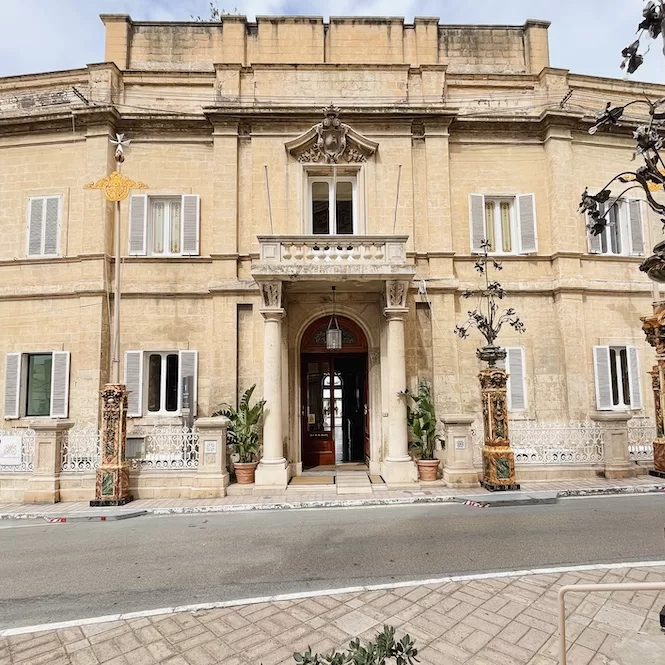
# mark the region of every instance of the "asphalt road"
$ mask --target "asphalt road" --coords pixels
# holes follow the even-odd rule
[[[422,579],[457,573],[505,570],[584,563],[665,560],[665,494],[561,501],[554,505],[481,509],[459,505],[429,505],[150,517],[146,516],[124,521],[47,525],[43,523],[0,522],[0,627],[4,628],[169,606],[383,582]]]

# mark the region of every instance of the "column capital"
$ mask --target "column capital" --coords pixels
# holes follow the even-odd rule
[[[275,321],[279,322],[285,317],[286,313],[283,308],[260,308],[260,312],[264,318],[265,321]]]
[[[388,320],[403,321],[408,313],[408,308],[404,308],[386,307],[383,312],[385,316]]]

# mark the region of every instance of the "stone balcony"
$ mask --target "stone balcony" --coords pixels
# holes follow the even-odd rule
[[[407,262],[406,247],[408,236],[403,235],[259,235],[260,255],[252,264],[252,274],[255,279],[293,281],[316,280],[352,280],[369,281],[389,279],[411,279],[415,273],[415,267]]]

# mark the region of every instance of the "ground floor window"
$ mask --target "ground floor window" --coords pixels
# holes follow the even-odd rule
[[[637,410],[642,408],[640,376],[637,347],[630,345],[594,346],[594,367],[596,387],[597,409],[602,410]]]
[[[45,354],[27,354],[26,394],[26,406],[25,410],[26,416],[49,416],[51,407],[52,353]]]
[[[150,413],[174,413],[178,411],[178,389],[179,359],[177,353],[148,353],[147,358],[147,408]]]

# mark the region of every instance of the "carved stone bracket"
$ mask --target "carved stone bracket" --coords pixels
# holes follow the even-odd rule
[[[339,119],[340,109],[332,104],[323,109],[324,119],[297,138],[285,144],[287,151],[296,157],[300,163],[310,163],[335,164],[342,162],[351,163],[363,162],[379,148],[377,143],[361,135]]]
[[[282,309],[282,301],[283,283],[280,281],[268,281],[266,282],[260,282],[259,284],[262,300],[262,307],[268,309]]]
[[[396,308],[405,309],[407,306],[407,295],[409,282],[405,281],[398,281],[388,280],[386,283],[386,307],[389,309]]]

